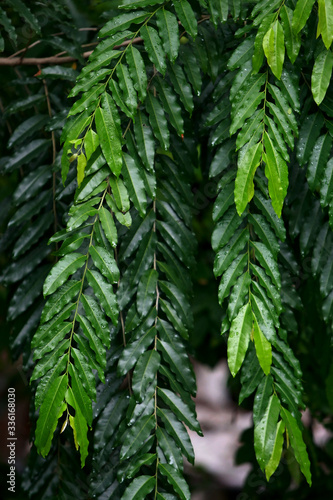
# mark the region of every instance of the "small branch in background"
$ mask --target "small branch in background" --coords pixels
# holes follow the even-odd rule
[[[35,66],[42,65],[58,65],[71,63],[77,61],[78,59],[70,56],[64,57],[53,56],[40,58],[32,58],[16,57],[10,56],[5,58],[0,58],[0,66],[8,66],[31,65]],[[114,47],[114,51],[131,43],[142,43],[142,37],[138,37],[133,40],[126,40],[121,44]],[[82,54],[82,58],[87,58],[91,55],[93,51],[87,51]]]

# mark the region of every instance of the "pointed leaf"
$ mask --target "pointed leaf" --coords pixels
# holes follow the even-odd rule
[[[124,493],[121,498],[123,500],[142,500],[146,499],[150,492],[154,489],[156,480],[155,476],[148,476],[143,475],[134,479],[126,489]]]
[[[122,166],[122,150],[118,121],[119,119],[117,110],[113,100],[109,94],[103,93],[101,100],[101,107],[96,108],[95,120],[97,131],[103,153],[112,173],[116,176],[119,176]]]
[[[155,425],[155,419],[153,415],[147,415],[140,419],[128,429],[123,437],[123,442],[120,453],[120,459],[122,460],[127,459],[134,455],[137,451],[141,449],[142,445],[149,436]]]
[[[37,421],[35,445],[43,457],[47,455],[50,449],[53,435],[59,419],[65,410],[63,403],[68,382],[68,378],[66,374],[57,377],[53,382],[43,402],[39,411],[39,416]]]
[[[272,453],[268,463],[265,468],[265,472],[267,481],[269,481],[270,477],[274,474],[280,462],[283,447],[284,439],[285,426],[284,421],[280,420],[277,426],[274,445]]]
[[[247,350],[252,328],[252,317],[250,304],[249,303],[241,308],[237,316],[232,322],[228,339],[228,366],[234,378],[243,363],[243,361]]]
[[[162,43],[158,33],[153,27],[144,25],[140,30],[140,34],[143,39],[144,43],[148,56],[151,61],[156,67],[159,72],[164,76],[166,69],[166,63],[165,52],[162,46]]]
[[[167,478],[168,482],[172,485],[174,489],[182,500],[190,500],[190,493],[189,488],[185,480],[177,469],[168,464],[164,464],[160,462],[158,467],[160,472]]]
[[[260,163],[263,149],[261,142],[248,149],[244,156],[242,158],[238,166],[237,175],[235,183],[235,202],[238,214],[241,215],[245,209],[249,201],[253,198],[254,192],[254,186],[253,181],[254,175]]]
[[[311,487],[311,477],[310,464],[308,456],[305,445],[303,439],[301,429],[300,429],[296,420],[290,413],[287,409],[281,407],[281,416],[286,426],[288,433],[291,445],[294,451],[296,459],[300,466],[301,470],[306,478]]]
[[[169,59],[172,63],[177,59],[180,42],[179,41],[179,29],[177,19],[174,14],[164,8],[157,11],[157,24],[162,41],[164,49]]]
[[[270,398],[262,418],[259,423],[255,426],[254,433],[254,446],[257,460],[262,470],[264,470],[268,463],[272,454],[275,442],[275,436],[278,419],[280,411],[280,404],[277,397],[274,393]]]
[[[67,280],[69,276],[73,274],[79,269],[83,266],[86,261],[87,257],[84,255],[78,253],[74,253],[64,257],[58,262],[54,266],[45,281],[43,289],[44,296],[52,294],[54,292]]]
[[[311,77],[311,88],[314,99],[319,106],[323,100],[325,96],[330,83],[332,73],[333,65],[333,55],[331,50],[325,50],[320,52],[316,58]]]

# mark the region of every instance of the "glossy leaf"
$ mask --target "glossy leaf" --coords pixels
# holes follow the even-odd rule
[[[122,148],[121,144],[121,140],[119,136],[118,114],[114,102],[109,94],[103,94],[101,100],[101,107],[96,108],[95,118],[96,126],[102,150],[106,160],[112,172],[115,176],[119,176],[122,166],[122,159],[121,152]]]
[[[228,366],[234,378],[243,363],[243,361],[247,350],[252,328],[252,317],[250,304],[249,303],[241,308],[237,316],[233,321],[231,325],[228,341]]]
[[[320,52],[316,58],[311,77],[311,88],[314,99],[319,106],[323,100],[325,96],[330,83],[332,73],[333,65],[333,53],[329,50],[325,50]],[[333,31],[332,34],[333,37]]]

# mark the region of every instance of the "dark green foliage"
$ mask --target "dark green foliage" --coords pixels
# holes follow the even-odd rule
[[[184,477],[183,457],[194,464],[194,452],[186,427],[202,435],[195,411],[196,382],[189,353],[201,358],[200,345],[212,358],[215,341],[209,344],[204,327],[195,340],[203,318],[193,318],[192,279],[197,285],[209,261],[218,284],[217,294],[222,313],[221,334],[227,334],[228,366],[239,387],[239,404],[253,396],[254,456],[268,482],[283,458],[293,456],[296,461],[289,474],[305,489],[297,473],[297,466],[310,486],[312,481],[307,443],[314,466],[314,489],[320,480],[317,452],[300,417],[306,406],[322,421],[332,405],[331,335],[333,304],[332,229],[333,225],[332,102],[331,88],[333,27],[329,2],[318,0],[318,12],[313,1],[186,1],[122,0],[116,9],[105,12],[98,33],[74,26],[65,2],[42,4],[28,6],[20,0],[7,0],[0,9],[0,48],[7,56],[28,44],[17,26],[16,12],[32,30],[38,58],[48,54],[51,49],[73,57],[73,61],[43,67],[37,72],[23,66],[0,77],[4,88],[1,171],[10,180],[1,247],[9,257],[1,276],[9,294],[7,319],[13,324],[12,353],[16,359],[23,353],[34,399],[31,415],[34,446],[22,485],[29,498],[100,498],[125,499],[190,498],[190,489]],[[203,188],[214,185],[207,198],[214,200],[208,223],[195,195],[199,184]],[[202,249],[210,229],[215,260],[203,257]],[[209,294],[199,306],[213,312],[212,298]],[[282,492],[287,492],[291,478],[284,471]],[[244,490],[256,498],[250,476]],[[82,56],[81,46],[87,43],[95,50]]]

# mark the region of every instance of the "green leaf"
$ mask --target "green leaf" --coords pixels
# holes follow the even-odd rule
[[[260,142],[248,149],[238,165],[237,175],[235,183],[235,202],[238,214],[241,215],[245,209],[249,201],[253,198],[254,192],[254,186],[253,181],[254,175],[260,163],[263,150],[262,143]]]
[[[190,500],[190,493],[189,488],[185,480],[177,469],[168,464],[164,464],[160,462],[158,466],[159,471],[167,478],[168,482],[172,485],[174,489],[182,500]]]
[[[1,162],[1,171],[7,173],[11,172],[28,163],[35,158],[40,155],[44,153],[49,149],[50,145],[50,141],[47,139],[36,139],[29,142],[16,151],[11,157],[7,157],[3,156]]]
[[[178,420],[172,411],[165,409],[157,408],[157,414],[162,420],[168,432],[173,438],[179,447],[190,463],[194,464],[194,454],[192,445],[186,429],[182,423]]]
[[[174,3],[174,7],[178,18],[186,31],[195,40],[197,33],[197,21],[194,13],[190,4],[187,0],[176,0]]]
[[[221,249],[217,253],[215,257],[213,271],[215,276],[219,276],[226,271],[236,256],[242,251],[243,251],[250,237],[248,227],[243,229],[238,229],[230,239],[228,243]]]
[[[252,57],[252,61],[253,73],[257,73],[260,69],[262,65],[264,60],[263,39],[275,18],[275,14],[270,14],[264,18],[259,27],[256,36],[254,43],[254,53]]]
[[[155,144],[155,143],[151,129],[149,126],[147,117],[139,110],[138,111],[134,125],[135,140],[138,145],[138,152],[144,165],[149,172],[154,172]]]
[[[106,237],[113,248],[117,246],[118,240],[117,231],[112,215],[109,210],[103,207],[101,207],[99,211],[99,217]]]
[[[254,48],[254,36],[250,36],[246,38],[240,43],[232,54],[232,55],[228,62],[228,69],[232,71],[240,67],[252,57]]]
[[[262,470],[265,470],[272,454],[275,442],[275,436],[278,419],[280,411],[280,404],[277,397],[274,393],[270,398],[264,413],[259,423],[255,426],[254,433],[254,446],[257,460]]]
[[[322,0],[318,0],[318,16],[317,35],[317,39],[321,33],[321,37],[327,50],[329,49],[332,43],[333,37],[333,4],[330,0],[328,1]]]
[[[125,153],[123,156],[123,174],[124,182],[128,190],[130,198],[142,217],[145,215],[146,211],[147,202],[143,180],[142,180],[138,166],[132,157]]]
[[[264,142],[265,152],[264,156],[265,166],[265,174],[268,180],[268,186],[270,197],[272,201],[272,205],[279,218],[281,214],[284,200],[287,193],[288,185],[288,167],[285,161],[280,154],[276,151],[269,135],[265,131],[264,138]]]
[[[72,356],[80,378],[84,389],[88,394],[90,399],[96,400],[96,389],[95,384],[96,386],[95,376],[93,372],[93,368],[87,361],[84,355],[79,350],[72,347],[71,350],[71,356]]]
[[[183,291],[171,282],[159,280],[158,285],[161,291],[168,297],[171,302],[173,307],[185,325],[192,329],[193,326],[193,316],[191,308],[188,299]]]
[[[88,319],[94,328],[99,338],[101,339],[105,346],[110,347],[110,331],[108,323],[99,305],[92,296],[81,294],[81,301]]]
[[[316,141],[320,134],[321,129],[324,123],[323,115],[319,112],[306,116],[306,117],[300,129],[299,136],[296,153],[298,161],[301,167],[307,162],[314,147]]]
[[[96,84],[105,79],[107,75],[111,74],[111,70],[107,68],[102,68],[95,71],[80,79],[78,81],[71,91],[68,97],[73,97],[82,92],[87,92]]]
[[[324,50],[318,54],[316,58],[311,77],[311,88],[314,100],[319,106],[323,100],[325,96],[330,83],[332,73],[333,65],[333,55],[331,50]]]
[[[91,157],[94,152],[95,152],[99,145],[99,139],[97,134],[91,129],[86,133],[84,140],[85,152],[85,154],[88,162]]]
[[[239,278],[237,280],[230,295],[228,306],[228,317],[231,322],[237,315],[240,309],[244,303],[247,296],[249,292],[249,287],[251,283],[251,278],[249,272],[246,272]]]
[[[230,289],[235,283],[236,279],[243,273],[244,268],[247,263],[247,254],[243,254],[238,256],[233,262],[223,275],[220,283],[219,288],[218,295],[220,304],[222,304],[223,300],[229,295]]]
[[[233,207],[225,213],[223,217],[216,225],[212,235],[212,247],[214,251],[217,251],[224,247],[230,240],[232,236],[238,228],[244,219],[244,217],[240,217]]]
[[[177,19],[174,14],[164,8],[157,10],[156,20],[157,18],[157,24],[162,41],[165,52],[172,63],[176,60],[178,54],[180,42],[179,41],[179,30],[178,23]]]
[[[241,376],[241,380],[242,388],[239,397],[239,404],[241,404],[243,400],[253,393],[253,392],[258,386],[262,380],[264,375],[260,366],[252,343],[250,343],[249,350],[242,367]]]
[[[86,458],[88,455],[88,448],[89,442],[87,438],[87,432],[88,430],[86,421],[81,412],[77,407],[75,416],[69,415],[70,426],[72,427],[74,435],[74,442],[77,450],[80,449],[81,467],[84,467]]]
[[[92,206],[101,200],[98,198],[94,198],[84,203],[72,206],[70,210],[69,215],[71,216],[67,223],[67,228],[68,232],[72,232],[75,229],[79,228],[88,218],[93,216],[97,213],[97,209]]]
[[[87,163],[87,159],[85,155],[84,154],[80,154],[77,158],[77,179],[78,185],[79,187],[84,178],[85,174],[85,168]]]
[[[118,319],[118,306],[115,295],[113,292],[113,288],[103,277],[99,272],[87,269],[86,276],[89,284],[93,289],[103,308],[105,312],[111,319],[115,326],[117,325]]]
[[[100,84],[94,86],[88,91],[84,93],[80,99],[76,101],[69,112],[68,116],[77,115],[75,114],[81,113],[85,111],[91,111],[91,109],[95,104],[100,94],[105,91],[105,84]],[[67,153],[66,149],[63,153]]]
[[[127,212],[130,208],[130,203],[128,193],[123,181],[119,178],[109,176],[109,181],[113,196],[115,200],[118,209],[122,212]],[[112,198],[108,193],[105,198],[107,202]]]
[[[45,323],[52,319],[56,314],[62,311],[64,306],[70,303],[75,296],[79,293],[81,286],[81,281],[71,280],[66,283],[54,294],[50,298],[46,303],[43,310],[41,317],[41,324]]]
[[[113,396],[108,398],[99,418],[96,424],[94,435],[94,445],[97,452],[102,451],[110,440],[114,435],[120,422],[125,418],[125,414],[128,407],[128,397],[126,393],[118,393],[116,394],[110,394]]]
[[[117,110],[113,100],[109,94],[103,93],[101,100],[101,107],[96,108],[95,120],[97,131],[104,156],[113,174],[118,177],[122,167],[122,152],[121,139],[119,133],[119,128],[118,121],[119,119]]]
[[[86,261],[87,257],[84,255],[78,253],[74,253],[64,257],[58,262],[55,264],[45,281],[43,289],[44,296],[49,295],[56,291],[68,278],[69,276],[73,274],[79,269],[83,266]]]
[[[256,74],[258,75],[248,76],[244,82],[233,97],[230,96],[232,104],[232,124],[230,127],[230,134],[234,134],[238,129],[242,127],[246,119],[253,115],[259,105],[264,97],[264,93],[259,91],[266,80],[266,74]]]
[[[267,32],[263,39],[263,47],[266,58],[269,65],[274,75],[279,79],[281,78],[284,60],[285,53],[284,40],[284,34],[283,29],[279,21],[275,21],[275,22]]]
[[[254,202],[257,207],[264,216],[269,223],[273,229],[278,238],[282,241],[284,241],[286,237],[286,231],[282,219],[279,219],[274,210],[271,203],[271,199],[265,199],[263,195],[257,190],[254,196]]]
[[[157,91],[158,91],[159,97],[162,102],[164,109],[168,114],[170,122],[179,135],[184,134],[184,125],[180,107],[176,96],[173,92],[170,86],[162,79],[156,78],[154,83]]]
[[[127,374],[129,371],[135,364],[140,357],[147,349],[152,343],[156,334],[156,330],[154,327],[150,327],[139,339],[132,342],[125,347],[119,359],[118,368],[118,374],[121,376]]]
[[[144,475],[134,479],[126,489],[122,496],[122,500],[142,500],[146,499],[149,494],[154,488],[156,480],[155,476],[150,476]]]
[[[294,11],[292,23],[293,30],[297,35],[305,25],[311,13],[315,0],[298,0]]]
[[[123,64],[118,64],[116,70],[119,82],[119,85],[123,93],[123,100],[125,104],[131,113],[131,117],[134,117],[137,107],[137,95],[130,75],[128,67]]]
[[[0,23],[4,28],[8,34],[9,37],[14,44],[16,44],[17,40],[17,35],[14,27],[12,24],[11,20],[3,9],[1,9],[0,12]]]
[[[143,274],[141,279],[139,283],[137,294],[137,310],[141,317],[145,317],[148,313],[153,304],[153,303],[156,298],[156,288],[158,276],[158,272],[153,269],[147,271]]]
[[[68,382],[68,378],[66,374],[64,374],[54,379],[42,404],[39,411],[39,416],[37,421],[35,445],[43,457],[47,455],[50,449],[53,435],[59,419],[62,415],[66,407],[63,404]]]
[[[274,445],[273,449],[272,454],[265,468],[265,471],[267,482],[276,470],[280,462],[283,447],[284,439],[285,426],[284,421],[280,420],[277,426]]]
[[[166,63],[165,52],[162,46],[162,43],[157,31],[153,27],[149,26],[143,26],[140,30],[140,34],[143,39],[144,43],[148,56],[151,61],[156,67],[159,72],[164,76],[166,69]]]
[[[106,360],[105,349],[99,338],[96,334],[90,323],[87,318],[78,314],[76,319],[79,321],[84,334],[87,338],[89,342],[90,347],[95,354],[97,363],[104,369],[106,365]]]
[[[181,45],[181,51],[184,55],[183,62],[186,75],[193,88],[193,89],[197,96],[199,96],[201,92],[202,81],[202,77],[201,73],[200,68],[195,55],[191,49],[186,45]],[[179,93],[176,88],[174,82],[173,82],[176,92]],[[180,66],[175,66],[176,68],[180,68]],[[190,92],[191,91],[190,86],[188,86]],[[189,109],[185,106],[187,110]]]
[[[66,401],[73,406],[76,411],[78,408],[82,415],[87,422],[90,427],[91,425],[93,416],[92,413],[92,408],[91,401],[83,387],[82,383],[79,377],[78,372],[72,363],[70,363],[68,369],[71,379],[72,396],[68,402],[66,395]]]
[[[265,414],[268,403],[270,398],[273,393],[273,379],[271,375],[263,377],[259,385],[254,399],[253,410],[253,421],[255,426],[259,424]]]
[[[130,479],[136,476],[139,471],[141,467],[150,465],[156,461],[157,455],[152,453],[146,453],[142,455],[140,451],[139,456],[135,456],[130,462],[123,464],[123,467],[119,467],[117,474],[118,479],[121,483],[125,478]],[[151,446],[152,438],[151,436],[146,442],[144,447]]]
[[[125,30],[130,27],[132,23],[139,24],[146,19],[149,15],[149,13],[142,11],[135,11],[137,12],[132,12],[119,15],[114,17],[109,21],[105,24],[98,34],[99,37],[108,37],[114,33],[121,32]]]
[[[195,413],[187,404],[182,401],[182,399],[169,389],[158,388],[158,395],[164,402],[175,414],[178,418],[182,421],[191,429],[197,432],[201,436],[203,435]]]
[[[152,382],[153,382],[160,364],[160,356],[158,352],[154,350],[151,350],[141,355],[137,362],[136,366],[133,373],[132,383],[132,387],[133,393],[137,401],[142,402],[146,394],[147,389]]]
[[[190,85],[189,84],[182,68],[179,64],[168,64],[168,74],[171,81],[172,86],[177,94],[179,95],[180,99],[188,113],[192,114],[193,108],[194,108],[193,97]]]
[[[247,350],[252,328],[252,316],[250,302],[241,308],[236,318],[232,322],[228,339],[228,362],[229,368],[233,377],[237,374],[243,362]]]
[[[161,147],[165,150],[169,149],[170,136],[164,111],[161,105],[156,97],[150,92],[148,92],[146,105],[149,116],[149,120],[154,134],[160,143]]]
[[[156,4],[159,4],[164,3],[164,0],[121,0],[121,2],[119,6],[119,8],[124,9],[135,9],[139,7],[151,6],[156,6]]]
[[[137,451],[141,449],[145,441],[149,436],[155,425],[155,419],[153,415],[148,415],[141,418],[139,418],[125,433],[123,437],[123,442],[120,453],[120,459],[122,460],[127,459],[134,455]]]
[[[25,4],[25,3],[20,0],[7,0],[8,2],[18,13],[30,26],[32,30],[39,34],[41,34],[41,28],[38,20],[28,7]]]
[[[281,288],[281,279],[280,274],[277,263],[270,251],[263,243],[251,241],[251,245],[254,249],[255,253],[255,257],[259,262],[264,269],[267,274],[271,277],[273,283],[279,291]]]
[[[328,161],[332,145],[332,138],[328,133],[319,137],[316,142],[312,152],[310,156],[308,165],[307,174],[307,178],[309,185],[312,190],[316,190],[320,187],[322,180],[323,172]],[[332,68],[333,66],[333,59],[332,61]]]
[[[134,87],[138,93],[139,98],[142,102],[145,100],[147,92],[147,76],[144,62],[140,52],[131,44],[128,48],[126,52],[126,59],[128,64],[129,70],[130,75],[132,79]]]
[[[333,159],[331,158],[324,167],[325,168],[320,189],[321,206],[323,207],[327,206],[330,201],[331,201],[333,193]]]
[[[113,59],[119,58],[122,52],[118,50],[114,50],[113,48],[116,44],[115,39],[120,43],[121,43],[132,34],[125,31],[124,34],[120,33],[124,36],[110,36],[110,38],[99,43],[98,47],[94,51],[89,58],[89,63],[83,67],[80,74],[78,78],[80,79],[98,70],[103,67],[108,67]]]
[[[259,238],[269,249],[275,258],[276,259],[280,249],[280,245],[270,225],[264,216],[259,214],[249,214],[248,219],[249,221],[254,227],[255,232]]]
[[[116,284],[119,280],[119,270],[113,255],[106,250],[102,247],[98,246],[90,246],[89,252],[94,262],[95,266],[99,269],[103,276],[104,276],[109,280],[111,284]]]
[[[288,56],[293,65],[299,53],[301,45],[301,40],[299,34],[295,33],[292,26],[293,14],[293,10],[285,5],[283,5],[280,11],[280,16],[285,38],[285,42]]]
[[[296,459],[300,466],[302,472],[306,478],[309,485],[311,486],[311,477],[310,464],[305,444],[304,443],[301,430],[298,425],[297,421],[290,413],[287,409],[281,407],[281,416],[286,426],[291,445],[294,451]]]
[[[261,367],[265,374],[265,376],[269,374],[272,361],[272,348],[270,343],[263,334],[258,324],[255,314],[253,317],[254,321],[254,325],[253,334],[256,351],[259,362]]]
[[[180,347],[178,342],[174,342],[171,344],[166,341],[162,340],[158,340],[157,346],[162,355],[164,359],[169,365],[171,369],[180,383],[190,391],[188,392],[194,393],[196,388],[195,387],[195,381],[185,349],[181,345]],[[180,353],[177,347],[181,348]]]

